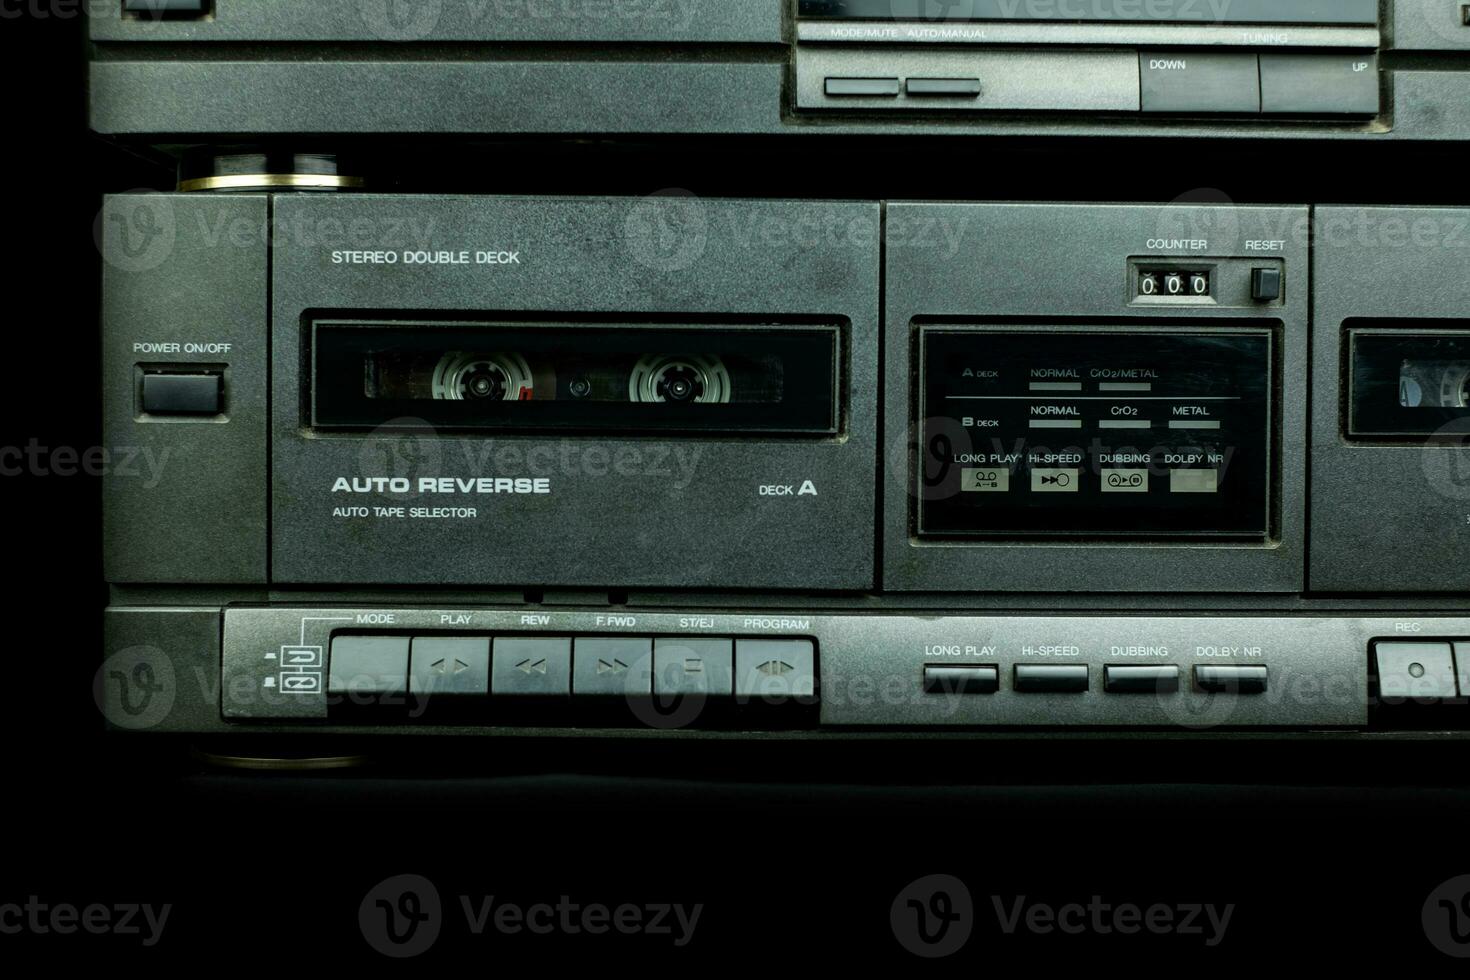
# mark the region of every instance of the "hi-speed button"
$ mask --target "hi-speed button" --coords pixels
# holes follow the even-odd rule
[[[1031,490],[1037,492],[1077,492],[1079,485],[1079,469],[1031,469]]]

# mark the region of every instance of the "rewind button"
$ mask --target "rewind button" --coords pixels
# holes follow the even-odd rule
[[[572,642],[570,637],[498,637],[494,640],[491,690],[495,696],[543,696],[566,695],[570,693],[571,651]]]

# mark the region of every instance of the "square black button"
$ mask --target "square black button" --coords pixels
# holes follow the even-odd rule
[[[1251,287],[1253,299],[1259,302],[1275,301],[1280,299],[1282,294],[1282,275],[1281,270],[1274,268],[1257,268],[1252,270],[1251,277]]]
[[[221,412],[222,375],[214,372],[187,374],[145,374],[142,379],[141,408],[144,413],[166,415],[215,415]]]

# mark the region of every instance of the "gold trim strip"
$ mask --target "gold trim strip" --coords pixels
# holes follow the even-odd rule
[[[182,192],[237,189],[270,188],[314,188],[333,189],[362,187],[365,183],[363,178],[355,176],[320,174],[244,174],[240,175],[221,175],[188,179],[179,182],[178,189]]]

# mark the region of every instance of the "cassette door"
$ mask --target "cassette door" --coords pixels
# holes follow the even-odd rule
[[[290,196],[275,200],[272,564],[276,582],[528,586],[859,589],[872,586],[878,253],[876,204],[719,202],[676,196],[621,200]]]

